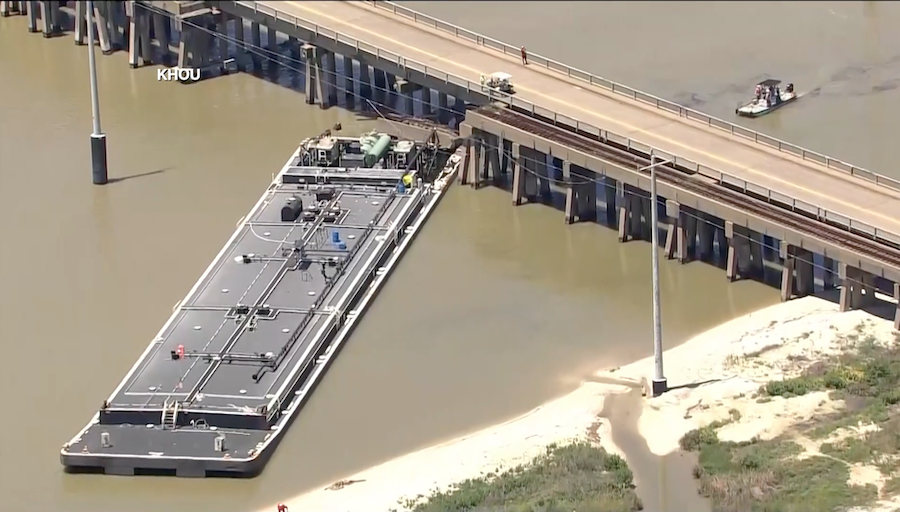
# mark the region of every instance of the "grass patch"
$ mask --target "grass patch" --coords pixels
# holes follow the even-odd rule
[[[900,345],[880,346],[872,337],[863,335],[861,328],[847,339],[856,350],[829,360],[815,363],[797,377],[769,382],[760,388],[758,402],[763,403],[777,396],[789,398],[817,391],[830,391],[833,397],[844,399],[850,406],[846,411],[816,420],[816,425],[809,425],[799,433],[812,439],[826,439],[839,430],[875,422],[878,428],[861,435],[835,436],[820,446],[821,454],[797,458],[803,449],[789,437],[765,441],[757,439],[743,443],[722,442],[717,435],[717,429],[729,422],[719,422],[687,433],[680,441],[682,449],[698,452],[699,461],[694,470],[702,494],[712,499],[715,510],[723,512],[784,512],[827,511],[868,505],[879,498],[875,485],[855,486],[847,484],[850,464],[861,463],[876,466],[888,479],[883,491],[883,497],[900,494],[900,357]]]
[[[467,480],[444,492],[438,492],[400,503],[416,512],[450,512],[484,510],[519,512],[633,512],[643,508],[634,490],[633,475],[623,459],[589,443],[580,442],[564,446],[549,446],[545,453],[526,464],[480,478]]]

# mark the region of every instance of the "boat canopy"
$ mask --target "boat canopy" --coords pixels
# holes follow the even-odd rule
[[[758,84],[759,85],[763,87],[771,87],[779,85],[781,81],[777,79],[768,79],[763,81]]]

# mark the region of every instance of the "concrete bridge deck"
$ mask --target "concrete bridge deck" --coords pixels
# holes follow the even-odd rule
[[[481,74],[503,71],[512,74],[517,91],[515,97],[578,121],[592,125],[743,180],[838,215],[886,232],[886,239],[900,240],[900,194],[895,181],[831,160],[822,164],[790,153],[804,153],[791,145],[781,149],[781,142],[761,135],[754,140],[705,125],[680,115],[630,99],[534,63],[524,66],[518,55],[492,50],[485,41],[474,42],[394,14],[389,10],[364,2],[279,1],[275,2],[245,2],[299,18],[477,84]],[[787,110],[776,115],[790,115]]]

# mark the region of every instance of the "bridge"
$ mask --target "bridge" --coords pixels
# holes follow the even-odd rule
[[[647,179],[634,171],[653,159],[672,161],[667,201],[689,196],[694,213],[715,216],[716,235],[697,234],[699,244],[710,248],[709,241],[724,233],[727,240],[717,244],[731,255],[747,252],[741,240],[761,236],[776,240],[755,245],[776,249],[778,264],[784,264],[783,297],[792,296],[790,275],[796,275],[804,294],[810,292],[811,261],[804,260],[810,250],[827,259],[821,266],[839,276],[843,307],[861,303],[843,295],[872,298],[875,288],[900,297],[900,181],[774,138],[531,53],[526,66],[521,60],[519,48],[385,1],[322,2],[217,0],[202,2],[108,2],[108,19],[115,20],[124,11],[130,20],[109,24],[119,40],[128,39],[129,64],[164,63],[176,53],[179,65],[208,65],[212,54],[222,54],[223,45],[245,47],[258,58],[263,45],[260,33],[265,28],[265,51],[280,53],[286,35],[289,57],[305,66],[306,100],[328,106],[341,87],[349,95],[381,89],[402,98],[407,111],[412,111],[413,92],[424,89],[423,104],[437,94],[439,110],[447,112],[451,95],[462,135],[472,138],[468,176],[477,183],[480,172],[506,173],[512,156],[564,160],[556,166],[567,190],[567,221],[574,217],[569,207],[585,198],[598,199],[567,180],[585,170],[631,199],[606,200],[608,212],[618,210],[620,239],[629,238],[627,226],[637,210],[647,211]],[[49,2],[1,2],[29,12],[29,29],[39,31],[37,17],[56,20]],[[483,87],[480,76],[500,71],[514,76],[515,95]],[[544,175],[539,188],[552,181],[547,163],[527,171]],[[760,258],[745,256],[743,264],[729,256],[729,265],[739,269]],[[517,115],[482,109],[496,104]],[[514,203],[521,203],[521,189],[514,189]],[[45,36],[54,24],[43,22]],[[542,132],[529,138],[529,129]],[[527,166],[515,164],[516,173]]]
[[[313,23],[321,34],[339,33],[338,40],[345,42],[355,41],[377,46],[408,68],[433,68],[437,77],[443,72],[459,78],[453,82],[468,81],[471,89],[480,89],[480,75],[501,71],[513,75],[516,91],[512,103],[568,124],[592,125],[690,162],[712,174],[724,173],[734,180],[746,182],[747,187],[793,198],[801,208],[812,206],[822,210],[822,216],[845,217],[861,230],[880,233],[889,240],[900,244],[900,204],[900,181],[852,165],[710,116],[534,54],[529,55],[529,65],[522,65],[519,48],[441,21],[390,2],[328,2],[265,1],[234,3],[252,5],[258,10],[275,12],[302,25]]]

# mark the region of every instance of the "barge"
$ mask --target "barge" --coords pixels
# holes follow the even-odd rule
[[[253,476],[261,472],[281,438],[386,278],[444,194],[462,160],[462,150],[452,153],[438,149],[435,142],[404,140],[374,132],[358,138],[333,136],[330,130],[317,137],[304,140],[250,212],[239,223],[233,235],[125,377],[87,426],[61,448],[61,461],[68,471],[126,475],[167,475],[185,477]]]

